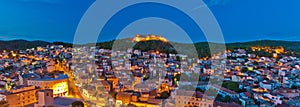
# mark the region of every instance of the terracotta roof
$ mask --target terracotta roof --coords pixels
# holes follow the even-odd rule
[[[217,85],[213,85],[213,87],[214,87],[221,90],[230,94],[237,94],[237,93],[228,89]]]
[[[282,88],[278,90],[276,90],[280,93],[300,93],[300,91],[296,89]]]
[[[201,92],[195,91],[178,90],[176,90],[176,95],[181,96],[192,96],[198,98],[202,98],[206,96]],[[207,96],[206,98],[208,98]]]
[[[248,98],[252,98],[252,94],[248,92],[244,92],[244,93]]]
[[[149,98],[151,99],[148,99],[147,103],[154,104],[162,104],[162,100],[160,99],[155,99]]]
[[[55,98],[54,99],[54,105],[57,106],[70,106],[73,102],[80,101],[82,100],[78,99],[72,98],[61,97],[57,97]]]
[[[286,104],[279,104],[281,105],[277,105],[277,107],[292,107]]]

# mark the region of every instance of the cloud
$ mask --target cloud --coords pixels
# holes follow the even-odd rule
[[[0,40],[5,40],[13,38],[12,37],[5,35],[7,34],[1,33],[0,34]]]
[[[1,33],[0,31],[0,39],[4,39],[9,37],[5,35],[7,34],[5,33]]]
[[[10,37],[4,36],[0,36],[0,39],[8,39]]]

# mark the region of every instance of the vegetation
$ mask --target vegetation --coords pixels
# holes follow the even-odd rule
[[[117,92],[111,92],[110,95],[112,98],[116,98]]]
[[[72,103],[72,107],[84,107],[84,106],[83,102],[79,101],[74,102]]]
[[[0,107],[8,107],[7,101],[0,101]]]
[[[170,93],[166,91],[161,93],[161,97],[159,98],[166,99],[170,96]]]
[[[240,91],[239,86],[240,85],[236,82],[223,82],[222,87],[224,87],[228,89],[233,91],[238,92]]]
[[[219,52],[223,52],[223,46],[222,44],[206,42],[200,42],[192,44],[179,43],[171,42],[166,42],[151,40],[153,41],[144,41],[136,43],[134,43],[127,39],[121,39],[119,40],[114,40],[105,42],[85,44],[85,46],[92,46],[96,45],[98,47],[96,48],[110,49],[115,48],[113,49],[121,50],[128,49],[126,48],[132,47],[135,49],[139,49],[143,51],[156,50],[166,53],[181,53],[186,54],[190,56],[194,56],[195,52],[192,50],[196,49],[198,57],[206,57],[211,55],[211,50],[209,49],[213,49],[213,53]],[[273,56],[270,53],[261,51],[256,51],[254,52],[250,51],[252,46],[264,46],[277,47],[281,46],[285,48],[285,50],[293,52],[295,52],[296,55],[300,53],[300,42],[275,41],[271,40],[263,40],[259,41],[255,41],[239,43],[227,43],[226,46],[227,49],[232,50],[240,48],[247,49],[248,51],[248,52],[254,53],[260,56]],[[62,45],[66,47],[72,47],[72,43],[57,42],[49,43],[51,42],[39,41],[35,41],[17,40],[14,40],[10,41],[0,41],[0,50],[6,49],[7,50],[22,50],[27,49],[34,48],[38,46],[57,45]],[[77,44],[76,44],[73,46],[82,46]],[[286,54],[290,55],[293,53],[287,53]]]
[[[227,95],[226,95],[223,100],[225,102],[230,102],[231,101],[231,97]]]

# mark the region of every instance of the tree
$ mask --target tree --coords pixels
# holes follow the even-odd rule
[[[170,93],[169,93],[166,91],[161,93],[161,98],[163,99],[167,99],[170,95]]]
[[[176,61],[181,61],[181,60],[179,56],[176,56]]]
[[[110,93],[110,95],[111,97],[116,98],[117,92],[114,92]]]
[[[0,101],[0,107],[8,107],[8,105],[7,101]]]
[[[291,88],[293,89],[297,89],[297,86],[296,85],[292,85]]]
[[[178,74],[176,75],[175,75],[174,79],[175,77],[177,81],[180,81],[181,75],[182,74]]]
[[[244,73],[248,71],[248,68],[247,67],[243,67],[241,71]]]
[[[196,88],[196,91],[203,92],[201,93],[206,92],[200,88]]]
[[[224,97],[224,102],[230,102],[231,101],[231,97],[227,95]]]
[[[237,92],[239,91],[239,84],[236,82],[225,82],[221,85],[224,87],[229,89],[230,90]]]
[[[79,101],[76,101],[71,104],[72,106],[73,107],[84,107],[84,106],[83,102]]]

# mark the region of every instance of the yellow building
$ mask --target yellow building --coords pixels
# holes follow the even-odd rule
[[[214,101],[213,99],[210,99],[204,96],[203,93],[199,92],[192,91],[178,90],[176,92],[176,101],[175,106],[178,107],[191,107],[195,106],[199,107],[197,106],[204,107],[213,107]]]
[[[285,51],[284,47],[280,46],[281,47],[277,47],[275,50],[276,53],[279,54],[286,52]]]
[[[108,76],[107,81],[112,81],[112,87],[114,90],[117,86],[119,82],[119,81],[117,77],[109,77]]]
[[[133,42],[137,42],[146,41],[156,40],[164,42],[168,42],[169,41],[165,38],[161,36],[153,35],[135,35],[135,36],[132,40]]]
[[[61,75],[55,78],[42,78],[38,79],[28,80],[28,85],[33,85],[38,87],[42,89],[43,90],[48,89],[52,89],[53,91],[53,95],[54,97],[59,96],[67,96],[69,91],[68,82],[68,76],[66,75]]]
[[[90,88],[84,88],[86,89],[82,89],[82,94],[84,99],[90,102],[91,102],[96,105],[102,107],[107,105],[108,101],[108,98],[111,96],[107,93],[109,92],[104,92],[101,90],[97,90]]]
[[[131,105],[134,105],[136,107],[160,107],[163,105],[159,104],[153,104],[142,102],[131,102]]]
[[[118,107],[122,105],[126,105],[130,104],[131,100],[132,101],[131,97],[132,99],[132,94],[130,93],[118,93],[116,96],[116,106]]]
[[[0,93],[0,98],[3,100],[7,101],[7,103],[9,107],[24,107],[33,104],[37,102],[37,94],[38,88],[34,86],[18,86],[8,91],[7,91]]]

